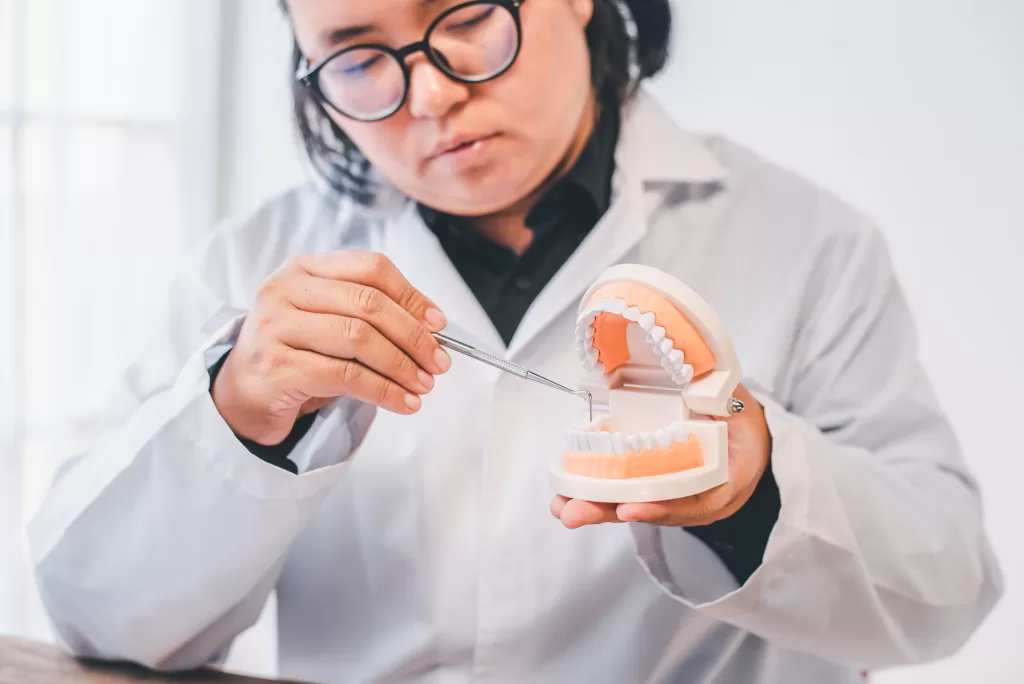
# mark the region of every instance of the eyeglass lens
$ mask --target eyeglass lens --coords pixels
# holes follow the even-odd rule
[[[462,81],[477,82],[488,80],[507,69],[516,56],[519,39],[516,19],[508,8],[500,4],[478,3],[458,8],[442,16],[432,27],[426,40],[433,62],[451,76]],[[330,104],[346,115],[365,120],[384,118],[398,109],[405,97],[406,75],[398,57],[388,51],[375,47],[358,47],[338,54],[323,66],[318,75],[318,88]]]

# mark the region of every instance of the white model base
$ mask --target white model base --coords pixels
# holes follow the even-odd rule
[[[550,470],[550,483],[556,493],[569,498],[601,503],[645,503],[679,499],[701,493],[723,484],[728,481],[728,462],[727,425],[722,422],[703,420],[686,421],[692,433],[699,439],[705,459],[703,466],[676,473],[646,477],[623,479],[597,478],[566,473],[560,462],[553,464]]]

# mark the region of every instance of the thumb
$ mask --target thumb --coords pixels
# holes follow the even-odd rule
[[[301,406],[299,413],[300,416],[304,416],[318,411],[330,401],[330,398],[321,398],[317,397],[309,400]]]

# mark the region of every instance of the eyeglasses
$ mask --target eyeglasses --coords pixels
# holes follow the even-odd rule
[[[423,52],[431,64],[456,82],[470,84],[485,82],[504,74],[517,58],[521,45],[520,7],[526,0],[472,0],[449,9],[435,19],[428,28],[423,41],[397,49],[380,44],[362,44],[343,48],[296,78],[318,98],[345,117],[366,122],[383,120],[395,114],[404,104],[408,95],[411,74],[405,60],[412,54]]]

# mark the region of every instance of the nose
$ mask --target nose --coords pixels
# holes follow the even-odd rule
[[[410,113],[416,118],[440,118],[449,113],[454,107],[465,102],[469,97],[469,87],[465,84],[459,83],[449,78],[426,59],[421,56],[410,64],[410,86],[408,101]]]

